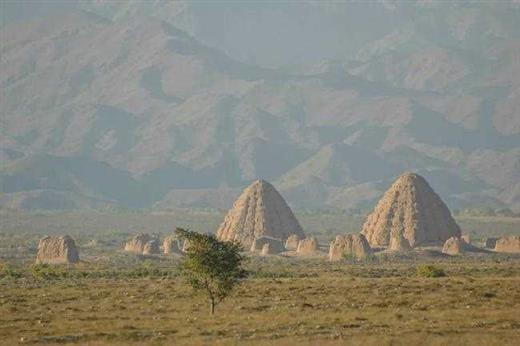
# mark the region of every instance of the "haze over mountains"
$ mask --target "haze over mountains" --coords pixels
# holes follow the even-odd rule
[[[101,208],[107,205],[136,208],[203,207],[228,208],[243,186],[258,178],[272,181],[293,208],[370,208],[402,170],[421,172],[451,208],[491,206],[520,210],[520,5],[514,2],[478,3],[379,2],[368,4],[324,4],[312,1],[291,5],[257,4],[251,7],[232,4],[208,5],[169,1],[115,2],[92,1],[54,8],[38,16],[19,16],[20,8],[8,7],[1,31],[1,152],[1,206],[6,208],[25,209]]]

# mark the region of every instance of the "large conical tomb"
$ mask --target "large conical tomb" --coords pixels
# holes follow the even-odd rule
[[[371,246],[388,246],[392,237],[404,237],[413,246],[437,243],[442,243],[452,237],[460,237],[461,232],[459,227],[453,218],[448,208],[423,177],[414,173],[405,173],[399,177],[385,193],[378,203],[374,210],[368,217],[361,232],[367,239]]]
[[[305,237],[302,228],[284,199],[271,184],[263,180],[257,180],[247,187],[238,198],[226,216],[223,222],[217,232],[217,237],[222,240],[236,241],[242,244],[244,248],[249,249],[253,241],[257,238],[264,236],[285,240],[291,235],[295,234],[302,238]]]

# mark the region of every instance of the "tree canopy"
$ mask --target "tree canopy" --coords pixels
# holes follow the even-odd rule
[[[238,283],[248,274],[242,266],[245,258],[241,253],[242,249],[240,245],[236,243],[218,240],[214,235],[198,233],[180,228],[177,228],[175,233],[187,242],[186,252],[181,263],[181,273],[192,287],[194,290],[204,292],[207,296],[210,302],[210,311],[212,315],[215,310],[215,306],[227,297]]]

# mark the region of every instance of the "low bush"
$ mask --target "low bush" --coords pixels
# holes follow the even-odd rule
[[[178,275],[178,271],[173,271],[166,268],[161,268],[156,265],[151,260],[146,260],[140,265],[131,270],[126,272],[122,272],[119,276],[132,277],[130,278],[151,277],[170,277]]]
[[[363,258],[358,258],[356,255],[348,253],[344,253],[342,256],[342,261],[346,262],[347,263],[369,263],[373,264],[378,263],[378,258],[373,254],[369,254],[367,255]]]
[[[441,268],[433,265],[421,265],[416,268],[416,272],[417,276],[422,277],[433,278],[442,277],[446,276],[446,275],[445,271]]]
[[[23,274],[21,271],[14,268],[8,264],[6,263],[0,263],[0,279],[7,278],[15,278],[13,279],[19,278],[23,276]]]
[[[70,273],[62,266],[56,265],[40,264],[36,264],[31,267],[31,274],[34,279],[41,280],[51,280],[69,277]]]

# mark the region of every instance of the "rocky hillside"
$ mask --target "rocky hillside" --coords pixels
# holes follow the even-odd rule
[[[6,208],[25,209],[98,208],[109,206],[137,208],[200,207],[228,208],[240,190],[257,177],[271,181],[294,208],[368,208],[404,169],[421,172],[450,207],[483,206],[520,208],[520,5],[505,3],[499,7],[482,4],[459,6],[416,5],[407,22],[369,42],[353,55],[301,69],[267,69],[240,62],[174,26],[175,21],[153,15],[106,16],[90,8],[6,24],[1,31],[1,134],[0,153],[1,205]]]

